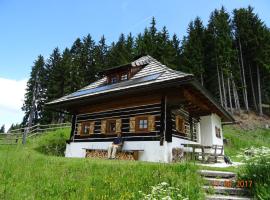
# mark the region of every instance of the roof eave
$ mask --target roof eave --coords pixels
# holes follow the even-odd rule
[[[197,81],[194,79],[191,83],[192,85],[202,92],[202,94],[208,98],[211,102],[212,103],[221,111],[228,120],[230,122],[235,123],[236,121],[232,115],[222,107],[208,91]]]
[[[155,82],[151,83],[148,85],[140,85],[133,87],[129,88],[125,88],[115,91],[109,91],[104,93],[100,93],[92,95],[84,96],[80,98],[72,99],[67,99],[63,101],[55,102],[49,102],[45,104],[45,105],[49,107],[53,107],[65,104],[72,103],[77,101],[81,101],[90,98],[95,98],[101,96],[107,96],[108,94],[108,98],[119,94],[119,93],[124,94],[132,92],[138,90],[151,88],[151,89],[155,87],[166,87],[169,85],[167,84],[172,84],[179,83],[184,84],[193,80],[193,75],[187,75],[189,76],[179,78],[166,80],[161,82]]]

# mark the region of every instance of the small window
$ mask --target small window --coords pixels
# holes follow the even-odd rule
[[[126,80],[128,79],[128,75],[126,74],[122,74],[121,77],[121,81]]]
[[[216,127],[215,128],[216,136],[217,138],[221,138],[221,132],[220,128]]]
[[[112,134],[116,133],[116,120],[108,120],[107,123],[107,131],[105,131],[109,134]]]
[[[147,116],[145,117],[136,117],[136,131],[148,131],[148,118]]]
[[[149,122],[145,119],[141,119],[140,121],[139,119],[139,129],[146,129],[148,127],[148,123],[146,122]]]
[[[81,134],[84,135],[89,134],[90,128],[90,123],[89,122],[86,122],[82,123],[82,125]]]
[[[115,76],[111,78],[111,83],[116,83],[117,81],[117,77]]]

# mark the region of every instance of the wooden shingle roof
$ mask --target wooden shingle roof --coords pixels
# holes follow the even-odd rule
[[[188,76],[193,77],[193,75],[173,70],[162,64],[155,59],[150,56],[144,56],[130,63],[131,67],[145,66],[141,70],[128,80],[121,82],[113,84],[107,84],[107,79],[108,78],[104,77],[79,90],[75,92],[55,100],[46,104],[51,105],[82,98],[89,97],[99,94],[122,90],[124,90],[135,87],[142,87],[145,85],[147,85],[168,80],[183,78]]]
[[[150,56],[144,56],[124,66],[131,67],[142,67],[137,73],[128,80],[127,80],[112,84],[107,84],[107,77],[105,76],[102,78],[75,92],[50,102],[45,105],[55,107],[62,107],[62,109],[67,105],[76,102],[78,103],[82,101],[94,99],[99,96],[108,96],[113,95],[118,92],[121,93],[139,89],[143,90],[150,87],[160,88],[162,84],[167,86],[168,88],[168,84],[174,85],[187,85],[188,84],[192,87],[210,104],[212,108],[223,116],[226,121],[234,121],[234,118],[209,94],[207,90],[203,87],[195,80],[194,75],[174,70],[169,68]],[[110,69],[116,69],[115,67]],[[121,66],[121,68],[125,65]]]

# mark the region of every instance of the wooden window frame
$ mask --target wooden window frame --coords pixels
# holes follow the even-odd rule
[[[215,127],[215,134],[217,138],[221,139],[221,128],[220,128],[216,126]]]
[[[129,76],[128,78],[128,73],[124,73],[120,74],[120,81],[124,81],[128,80]],[[122,79],[123,76],[127,77],[124,79]]]
[[[185,125],[186,127],[185,122],[186,121],[184,117],[180,115],[176,115],[175,120],[177,121],[174,123],[177,123],[179,128],[177,131],[176,129],[177,132],[182,134],[187,135]],[[182,122],[183,123],[180,123],[180,119]],[[180,131],[180,126],[181,126],[181,130]]]
[[[115,135],[116,133],[116,119],[110,119],[106,120],[106,135]],[[115,124],[115,131],[114,132],[109,129],[111,129],[110,124],[113,123]]]
[[[135,132],[149,132],[149,121],[148,116],[139,116],[135,117]],[[147,122],[147,127],[145,128],[140,128],[140,120],[146,120]]]
[[[90,121],[86,121],[88,122],[82,122],[81,125],[80,135],[90,135],[90,132],[89,134],[90,130],[90,125],[91,127]],[[88,131],[89,132],[85,133],[85,128],[88,124]]]

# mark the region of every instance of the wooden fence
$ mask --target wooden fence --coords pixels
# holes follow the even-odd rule
[[[38,124],[31,127],[25,127],[13,130],[7,133],[1,133],[0,136],[0,145],[12,145],[17,144],[21,141],[25,143],[27,138],[29,138],[46,133],[50,131],[53,131],[59,129],[71,127],[71,123],[62,123],[60,124],[52,124],[42,125]]]

